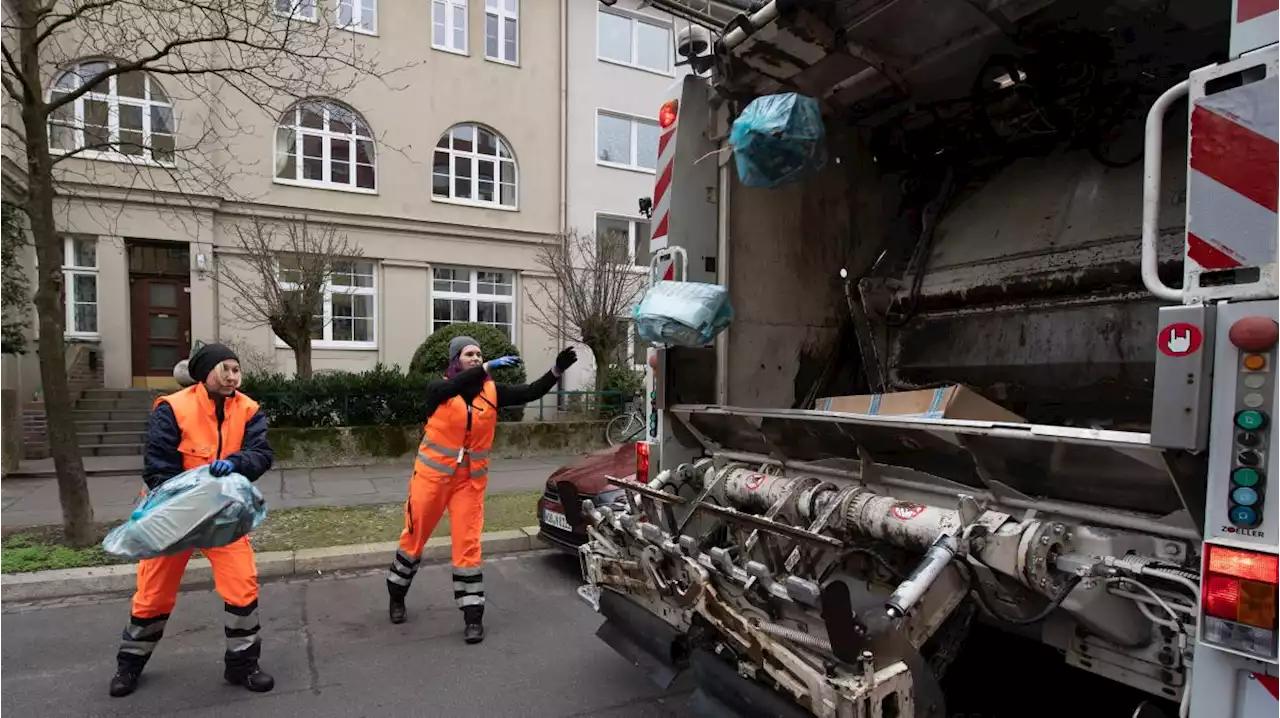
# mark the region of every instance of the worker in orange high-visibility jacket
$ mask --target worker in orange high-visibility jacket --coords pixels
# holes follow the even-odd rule
[[[150,415],[144,453],[144,481],[152,489],[180,473],[208,464],[214,477],[235,472],[255,481],[269,470],[275,458],[267,440],[267,420],[255,401],[238,391],[242,379],[237,356],[223,344],[210,344],[198,348],[186,365],[195,385],[157,399]],[[215,588],[223,600],[226,638],[224,680],[256,692],[271,691],[275,680],[259,669],[260,646],[258,611],[258,583],[254,554],[247,536],[222,547],[201,550],[212,566]],[[131,614],[117,657],[117,672],[110,684],[110,695],[120,698],[133,692],[174,608],[182,576],[193,551],[188,550],[177,554],[142,560],[138,565],[137,590],[132,599]]]
[[[401,624],[406,617],[405,597],[418,568],[425,544],[447,508],[450,516],[454,597],[464,616],[464,638],[468,644],[484,640],[483,618],[485,599],[482,570],[481,539],[489,457],[500,408],[527,403],[545,395],[578,357],[571,347],[560,352],[551,370],[529,385],[497,385],[490,376],[491,369],[520,363],[519,357],[507,356],[485,363],[477,340],[461,335],[450,341],[448,366],[444,379],[431,382],[427,388],[428,415],[413,471],[405,511],[405,527],[387,577],[390,600],[390,620]]]

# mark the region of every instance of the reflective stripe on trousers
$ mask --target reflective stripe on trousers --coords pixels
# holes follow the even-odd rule
[[[216,590],[224,602],[224,631],[226,638],[226,659],[229,665],[246,665],[256,661],[260,654],[257,572],[252,548],[246,536],[226,546],[200,550],[210,562]],[[161,636],[175,604],[183,573],[193,553],[189,550],[177,554],[142,560],[138,565],[138,585],[132,600],[130,620],[123,633],[118,659],[121,664],[141,668],[148,660]]]
[[[483,575],[481,567],[461,567],[454,565],[453,570],[453,584],[455,601],[460,609],[469,606],[483,606],[485,602]]]
[[[465,465],[453,476],[426,475],[416,472],[411,480],[409,498],[405,506],[405,525],[397,552],[389,568],[387,576],[389,590],[393,596],[403,597],[411,584],[419,566],[425,544],[447,509],[449,513],[455,596],[460,607],[482,605],[485,600],[480,572],[482,563],[481,541],[485,492],[488,480],[483,474],[474,478]]]

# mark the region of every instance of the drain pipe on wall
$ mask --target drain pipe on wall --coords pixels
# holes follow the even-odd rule
[[[567,145],[569,100],[568,95],[568,54],[569,50],[568,35],[568,0],[560,0],[559,93],[559,180],[560,188],[558,222],[560,233],[559,241],[567,242],[568,220],[567,197],[568,187],[567,175],[568,159],[568,150]],[[556,340],[557,349],[564,345],[566,336],[564,315],[562,311],[558,319],[558,336]],[[557,380],[557,391],[565,391],[565,378],[563,374]],[[555,291],[560,295],[558,306],[564,307],[563,287],[557,286]],[[561,408],[557,400],[557,409]]]

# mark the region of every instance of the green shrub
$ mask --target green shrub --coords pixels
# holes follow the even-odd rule
[[[343,372],[319,373],[306,380],[277,374],[245,374],[242,390],[260,403],[272,426],[287,427],[360,426],[422,424],[426,419],[425,389],[430,379],[424,376],[407,375],[396,368],[379,364],[373,369],[358,373]]]
[[[409,372],[410,376],[426,376],[433,380],[442,377],[448,365],[448,343],[454,338],[462,335],[469,336],[478,341],[486,360],[508,355],[519,356],[519,351],[501,331],[489,325],[474,323],[455,323],[435,331],[417,349],[411,361]],[[525,368],[521,366],[497,368],[493,373],[496,383],[513,384],[522,384],[527,381]],[[522,418],[523,408],[516,406],[502,409],[499,414],[501,420],[518,421]]]
[[[604,394],[601,398],[601,404],[602,414],[607,415],[617,414],[625,410],[626,404],[644,393],[644,373],[627,366],[611,365],[605,369],[605,376],[602,388]]]

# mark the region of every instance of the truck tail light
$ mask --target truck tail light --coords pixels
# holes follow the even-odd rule
[[[1280,584],[1280,556],[1213,545],[1208,545],[1202,587],[1202,606],[1205,616],[1202,637],[1209,642],[1262,658],[1272,658],[1276,653],[1277,601]]]
[[[650,464],[650,443],[646,441],[639,441],[635,443],[636,461],[636,475],[637,481],[647,484],[650,478],[649,474]]]
[[[674,124],[678,116],[679,100],[673,99],[664,103],[661,107],[658,116],[660,128],[665,129]]]

